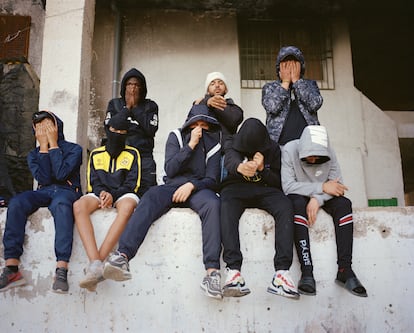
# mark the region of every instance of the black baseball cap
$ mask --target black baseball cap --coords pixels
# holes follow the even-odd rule
[[[38,123],[47,118],[51,119],[51,120],[55,121],[54,116],[50,113],[47,111],[38,111],[33,114],[32,119],[34,125]]]

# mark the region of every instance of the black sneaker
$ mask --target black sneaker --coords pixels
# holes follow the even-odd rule
[[[69,287],[67,279],[67,275],[68,271],[66,268],[60,267],[61,268],[56,268],[56,270],[54,282],[52,287],[52,291],[56,293],[64,294],[68,293]]]
[[[11,288],[19,286],[22,286],[26,284],[26,282],[20,271],[14,272],[7,267],[5,267],[1,275],[0,276],[0,292],[5,291]]]

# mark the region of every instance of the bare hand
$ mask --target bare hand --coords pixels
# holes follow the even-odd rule
[[[100,196],[100,203],[99,207],[102,208],[108,208],[112,207],[113,202],[113,198],[111,194],[110,193],[105,191],[101,191]]]
[[[346,190],[348,190],[347,186],[343,185],[344,184],[339,183],[339,179],[333,179],[335,180],[330,180],[324,183],[323,186],[323,192],[324,192],[333,196],[342,196],[344,195]]]
[[[138,95],[139,91],[137,87],[135,86],[129,87],[131,86],[127,86],[127,88],[125,92],[125,97],[126,107],[130,110],[138,105]]]
[[[318,202],[316,198],[311,198],[307,205],[306,209],[308,217],[309,226],[311,227],[316,221],[317,214],[320,207]]]
[[[51,121],[48,121],[44,123],[45,127],[49,148],[57,148],[58,146],[57,142],[58,140],[58,130],[56,125]]]
[[[263,171],[264,167],[264,157],[260,152],[256,152],[254,156],[253,157],[253,161],[256,162],[258,172],[259,171]]]
[[[291,66],[289,65],[289,61],[285,61],[287,62],[282,62],[280,63],[280,67],[279,76],[282,82],[282,86],[284,84],[288,87],[291,82],[292,82],[291,73]]]
[[[37,140],[39,143],[40,152],[48,152],[48,140],[45,125],[43,122],[39,122],[41,123],[37,123],[35,127],[35,136]]]
[[[245,161],[247,162],[240,163],[237,169],[237,173],[238,172],[244,176],[249,177],[253,177],[256,173],[257,167],[257,163],[254,161]]]
[[[199,142],[199,141],[202,136],[202,128],[198,126],[191,130],[191,136],[189,144],[188,145],[192,148],[190,149],[194,149]]]
[[[172,200],[175,203],[182,203],[186,201],[188,199],[195,187],[194,186],[191,182],[188,182],[182,185],[174,192]]]
[[[294,84],[300,77],[301,65],[299,61],[289,61],[291,66],[290,65],[291,71],[291,79]]]
[[[223,111],[227,105],[226,101],[224,97],[220,95],[215,95],[207,100],[207,106],[215,108],[220,110]]]

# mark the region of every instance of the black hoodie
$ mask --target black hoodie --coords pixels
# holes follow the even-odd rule
[[[122,79],[120,92],[121,98],[116,98],[111,100],[108,105],[105,121],[105,126],[107,126],[110,118],[119,112],[126,112],[130,123],[126,144],[134,147],[138,149],[142,157],[152,157],[154,145],[154,136],[158,129],[158,105],[153,101],[146,98],[147,92],[146,80],[144,76],[139,70],[133,68],[126,72]],[[130,110],[126,106],[125,97],[126,83],[132,76],[138,79],[141,85],[139,100],[138,105]]]
[[[224,163],[229,175],[223,180],[222,187],[230,184],[239,183],[250,183],[259,186],[268,186],[277,188],[281,190],[281,180],[280,176],[281,162],[281,155],[279,145],[270,139],[269,135],[265,126],[261,121],[255,118],[249,118],[244,121],[237,134],[231,136],[226,140],[224,148]],[[237,170],[239,164],[252,159],[255,152],[260,152],[264,157],[264,169],[256,174],[254,177],[246,177],[240,174]]]

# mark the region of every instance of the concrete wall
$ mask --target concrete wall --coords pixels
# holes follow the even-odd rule
[[[360,298],[352,295],[335,284],[336,256],[333,226],[329,217],[321,211],[315,225],[311,230],[311,240],[317,286],[317,296],[301,296],[300,300],[293,300],[269,294],[265,291],[273,273],[273,254],[274,230],[272,217],[261,210],[247,209],[240,222],[241,246],[244,256],[243,273],[252,293],[242,298],[226,298],[221,301],[210,299],[202,294],[199,287],[204,271],[202,264],[200,219],[189,209],[172,209],[152,226],[137,256],[130,263],[133,279],[125,282],[103,281],[92,294],[79,288],[78,284],[84,275],[87,260],[77,232],[74,236],[74,244],[69,273],[70,291],[68,295],[58,295],[50,291],[54,268],[53,240],[54,236],[53,221],[47,209],[41,209],[29,218],[26,230],[25,251],[22,257],[22,272],[30,284],[0,294],[0,332],[224,332],[306,332],[313,333],[412,332],[414,321],[412,314],[414,291],[412,280],[414,276],[413,254],[414,250],[414,207],[406,208],[384,208],[356,209],[354,215],[354,269],[368,290],[369,298]],[[92,217],[99,245],[115,214],[113,210],[97,211]],[[291,270],[295,282],[301,277],[296,255]],[[0,231],[3,236],[7,209],[0,209]],[[0,256],[0,266],[5,264]],[[224,264],[221,272],[224,278]]]
[[[240,89],[240,82],[236,16],[229,14],[212,14],[177,11],[156,10],[146,11],[124,13],[120,76],[131,67],[137,67],[146,75],[148,84],[148,97],[155,100],[159,105],[160,127],[155,140],[155,156],[158,166],[158,175],[160,176],[164,160],[164,146],[169,131],[182,124],[191,105],[192,101],[203,94],[205,74],[214,70],[223,71],[229,82],[229,95],[244,109],[245,117],[256,117],[265,121],[265,112],[261,104],[261,89]],[[366,207],[369,199],[397,197],[399,205],[404,205],[404,198],[401,167],[401,159],[399,155],[397,128],[375,105],[364,99],[360,92],[354,88],[351,50],[347,26],[344,22],[336,20],[333,24],[333,46],[335,82],[335,90],[322,90],[324,103],[319,113],[321,123],[327,126],[341,165],[345,181],[350,189],[348,194],[356,207]],[[96,84],[93,89],[94,101],[91,106],[95,117],[90,124],[90,144],[98,145],[100,141],[99,129],[102,123],[108,101],[111,97],[111,69],[113,57],[109,47],[113,44],[113,13],[106,11],[98,6],[94,40],[94,51],[93,74]],[[376,127],[381,128],[382,138],[381,145],[375,144],[376,137],[372,134]],[[389,163],[378,163],[378,156],[381,152],[391,158]],[[221,33],[213,33],[219,25]]]

